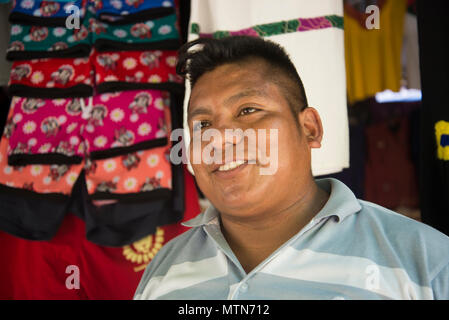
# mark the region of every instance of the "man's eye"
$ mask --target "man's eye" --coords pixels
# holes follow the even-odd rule
[[[259,109],[252,107],[247,107],[243,108],[240,112],[239,115],[245,115],[253,113],[257,111]]]
[[[194,131],[203,129],[204,128],[210,125],[209,121],[203,120],[199,121],[194,121],[193,129]]]

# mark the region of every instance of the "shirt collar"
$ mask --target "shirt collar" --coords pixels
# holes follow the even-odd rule
[[[324,179],[317,179],[315,180],[318,186],[330,194],[329,198],[325,205],[317,214],[314,218],[314,220],[320,220],[327,217],[333,216],[337,217],[339,223],[348,216],[357,212],[361,210],[362,208],[359,202],[352,191],[342,182],[336,179],[332,178],[326,178]]]
[[[333,178],[326,178],[324,179],[317,179],[315,180],[319,187],[326,191],[330,194],[329,198],[325,205],[316,215],[312,220],[317,221],[329,217],[334,216],[337,218],[337,222],[340,222],[348,216],[361,210],[361,206],[353,193],[345,184],[338,180]],[[205,211],[194,218],[181,224],[188,227],[196,227],[211,224],[219,224],[218,219],[219,213],[217,209],[211,205]]]
[[[180,224],[184,225],[182,226],[191,227],[197,227],[202,225],[213,224],[218,224],[218,220],[219,212],[215,208],[213,205],[211,205],[202,213],[201,213],[194,218]]]

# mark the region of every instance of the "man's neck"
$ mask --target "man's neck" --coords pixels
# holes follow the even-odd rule
[[[328,200],[329,195],[325,191],[321,189],[313,182],[312,187],[292,201],[292,203],[267,214],[262,214],[258,217],[248,220],[240,219],[221,215],[221,226],[223,234],[242,266],[244,270],[248,273],[269,256],[278,248],[296,234],[318,213]]]

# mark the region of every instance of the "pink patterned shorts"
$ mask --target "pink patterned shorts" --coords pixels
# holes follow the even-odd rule
[[[133,90],[113,93],[100,94],[90,98],[45,99],[14,97],[11,105],[13,116],[7,123],[5,132],[9,140],[8,161],[10,165],[43,164],[74,164],[81,163],[84,157],[88,157],[93,160],[103,159],[153,147],[166,146],[168,142],[168,131],[170,127],[170,97],[167,92],[156,90]]]

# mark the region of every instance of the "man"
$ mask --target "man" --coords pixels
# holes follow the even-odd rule
[[[192,88],[188,110],[189,131],[193,141],[209,130],[219,131],[222,138],[215,136],[208,145],[200,139],[200,151],[211,150],[211,156],[223,162],[193,161],[196,148],[190,147],[190,160],[199,187],[212,204],[206,211],[185,224],[193,228],[166,244],[148,266],[136,291],[135,299],[449,299],[449,238],[435,229],[371,203],[358,200],[344,184],[334,179],[314,180],[311,171],[311,149],[320,147],[323,131],[318,111],[308,106],[303,86],[295,68],[282,48],[270,41],[251,37],[230,37],[219,40],[200,39],[185,45],[180,52],[178,72],[188,77]],[[264,146],[258,142],[256,152],[250,152],[249,141],[243,137],[225,135],[228,129],[253,130],[268,141]],[[269,165],[259,157],[261,148],[278,154],[276,168],[269,174],[261,174],[261,170]],[[239,158],[236,150],[243,145],[244,157]],[[236,156],[230,159],[225,156],[231,149]],[[271,130],[278,131],[274,139],[267,132]]]

